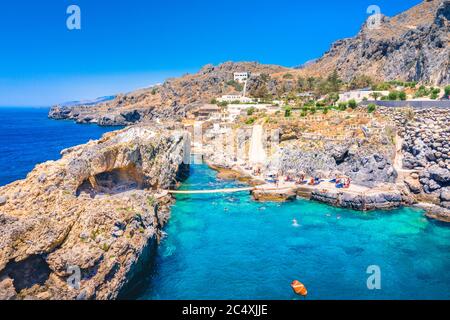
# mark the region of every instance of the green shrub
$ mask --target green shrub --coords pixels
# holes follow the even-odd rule
[[[338,109],[341,111],[345,111],[347,108],[347,102],[340,102],[338,105]]]
[[[248,116],[252,116],[254,113],[256,109],[254,107],[250,107],[252,108],[247,109],[247,114]]]
[[[396,91],[391,91],[388,96],[389,100],[397,100],[398,98],[398,92]]]
[[[292,113],[292,108],[289,106],[285,108],[285,117],[290,117]]]
[[[448,97],[450,96],[450,85],[447,85],[444,90],[445,92],[445,96]]]
[[[244,122],[246,123],[244,124],[251,125],[255,123],[255,118],[254,119],[253,117],[248,119]]]
[[[438,98],[441,91],[439,88],[435,88],[431,90],[431,93],[430,98],[434,100]]]
[[[384,82],[385,83],[380,83],[373,86],[372,89],[374,91],[385,91],[390,89],[391,88],[391,84]]]
[[[325,107],[322,112],[324,114],[328,114],[329,110],[329,108],[327,107]]]
[[[237,91],[242,91],[243,89],[243,85],[236,81],[232,80],[231,80],[227,82],[227,85],[231,86]]]
[[[356,109],[357,105],[357,103],[354,99],[350,99],[352,100],[349,100],[348,105],[351,109]]]
[[[315,107],[311,107],[310,110],[311,114],[315,114],[317,110],[317,108]]]
[[[405,92],[404,91],[400,91],[398,94],[398,97],[399,99],[404,101],[404,99],[405,101],[407,97]]]
[[[376,105],[374,103],[370,103],[367,107],[368,113],[372,113],[376,111]]]
[[[431,93],[429,90],[427,90],[425,86],[421,85],[417,91],[416,90],[415,97],[417,98],[427,96]]]

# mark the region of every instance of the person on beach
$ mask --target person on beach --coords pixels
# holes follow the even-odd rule
[[[351,178],[347,178],[345,181],[344,188],[346,188],[346,189],[350,188],[351,182]]]

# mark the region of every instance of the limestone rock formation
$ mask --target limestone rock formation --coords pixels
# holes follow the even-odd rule
[[[447,192],[450,182],[450,110],[434,108],[418,109],[406,108],[380,108],[378,111],[388,116],[396,123],[399,139],[402,139],[401,151],[402,155],[402,160],[401,167],[410,175],[405,177],[404,182],[412,193],[414,194],[418,201],[422,201],[436,205],[435,207],[426,205],[425,209],[429,211],[431,217],[449,221],[450,213],[450,207],[447,198]]]
[[[0,188],[2,203],[0,209],[0,298],[15,299],[109,299],[116,298],[134,272],[134,267],[145,253],[154,249],[153,245],[159,240],[161,228],[168,219],[171,198],[159,190],[168,188],[176,183],[177,174],[184,168],[183,161],[189,153],[190,143],[187,135],[181,130],[171,130],[155,127],[134,127],[106,134],[99,140],[64,150],[60,160],[47,162],[37,166],[25,179]]]
[[[392,164],[392,155],[387,152],[374,150],[374,146],[368,143],[364,145],[359,145],[350,143],[344,144],[329,143],[322,149],[311,150],[295,143],[291,143],[283,148],[274,158],[279,158],[278,164],[270,162],[269,166],[277,166],[284,172],[304,172],[308,175],[313,175],[320,171],[328,173],[328,177],[332,176],[333,172],[339,172],[350,177],[356,184],[371,187],[381,183],[394,183],[397,177],[397,173]]]

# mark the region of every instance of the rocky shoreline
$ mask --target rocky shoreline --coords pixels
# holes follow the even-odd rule
[[[41,300],[78,299],[116,299],[133,276],[141,258],[149,253],[161,237],[161,229],[170,217],[171,196],[161,191],[173,186],[186,168],[185,161],[190,153],[190,138],[184,131],[176,128],[169,129],[156,127],[132,127],[106,134],[99,140],[62,151],[62,160],[48,162],[38,165],[25,179],[0,188],[0,233],[0,299],[37,299]]]
[[[257,201],[267,201],[280,202],[294,200],[298,197],[313,201],[321,202],[332,206],[350,209],[357,211],[384,210],[393,209],[407,205],[411,205],[414,201],[409,195],[407,191],[395,188],[380,190],[382,189],[374,189],[367,192],[360,192],[348,191],[344,189],[339,190],[335,189],[330,183],[325,186],[311,186],[303,185],[297,186],[293,185],[281,187],[277,189],[273,189],[255,188],[251,193],[252,197]],[[218,172],[217,178],[227,180],[236,180],[241,182],[245,182],[253,186],[262,186],[264,182],[236,169],[224,167],[223,165],[218,165],[208,162],[208,166],[212,169]]]
[[[284,191],[274,190],[255,190],[253,194],[255,199],[261,201],[283,201],[295,198],[295,195],[308,199],[327,203],[331,205],[357,210],[389,209],[404,206],[415,206],[424,209],[428,217],[446,222],[450,222],[450,161],[449,128],[450,111],[432,108],[416,110],[409,108],[379,108],[375,114],[370,117],[371,129],[361,126],[364,135],[350,138],[343,141],[329,139],[322,137],[320,141],[305,139],[301,129],[302,123],[298,124],[294,121],[286,121],[275,128],[268,123],[265,127],[267,132],[276,129],[275,139],[281,141],[280,145],[271,149],[266,162],[262,167],[262,176],[268,172],[280,172],[286,175],[302,172],[308,177],[318,175],[328,180],[337,175],[349,176],[355,185],[362,186],[358,192],[334,188],[334,185],[311,187],[293,186]],[[236,141],[231,149],[248,150],[251,138],[251,128],[242,125],[234,129],[229,129],[220,134],[206,131],[203,151],[214,168],[220,171],[219,177],[224,175],[237,179],[252,179],[250,173],[240,169],[246,158],[245,151],[240,160],[231,154],[217,152],[217,150],[227,150],[224,141]],[[266,134],[263,139],[264,146],[271,146],[274,135]],[[327,119],[320,116],[321,121],[316,123],[323,126]],[[358,117],[364,117],[362,109]],[[334,118],[331,123],[339,123]],[[265,181],[260,176],[259,181]]]

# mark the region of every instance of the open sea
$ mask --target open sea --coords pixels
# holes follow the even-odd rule
[[[295,278],[305,284],[309,292],[308,299],[450,299],[450,225],[427,219],[422,211],[410,208],[365,213],[336,208],[314,202],[303,200],[285,203],[260,203],[253,201],[245,191],[236,194],[198,195],[178,195],[172,210],[172,217],[165,229],[166,236],[158,249],[156,258],[148,265],[136,288],[126,298],[137,299],[297,299],[289,285]],[[93,125],[78,125],[69,121],[55,121],[47,119],[47,109],[22,109],[0,108],[0,186],[22,178],[38,163],[59,158],[59,150],[98,138],[105,132],[116,128],[103,128]],[[192,165],[190,177],[182,184],[182,189],[216,189],[239,186],[238,182],[217,180],[216,173],[204,165]],[[368,290],[368,266],[377,266],[380,271],[380,290]],[[298,226],[293,226],[293,219],[298,220]]]
[[[56,160],[60,158],[60,151],[66,148],[85,143],[92,139],[98,139],[105,133],[109,131],[120,129],[119,127],[101,127],[94,125],[78,125],[72,121],[57,121],[48,119],[47,115],[50,108],[12,108],[0,107],[0,186],[10,183],[16,180],[25,178],[27,174],[38,164],[50,160]]]

